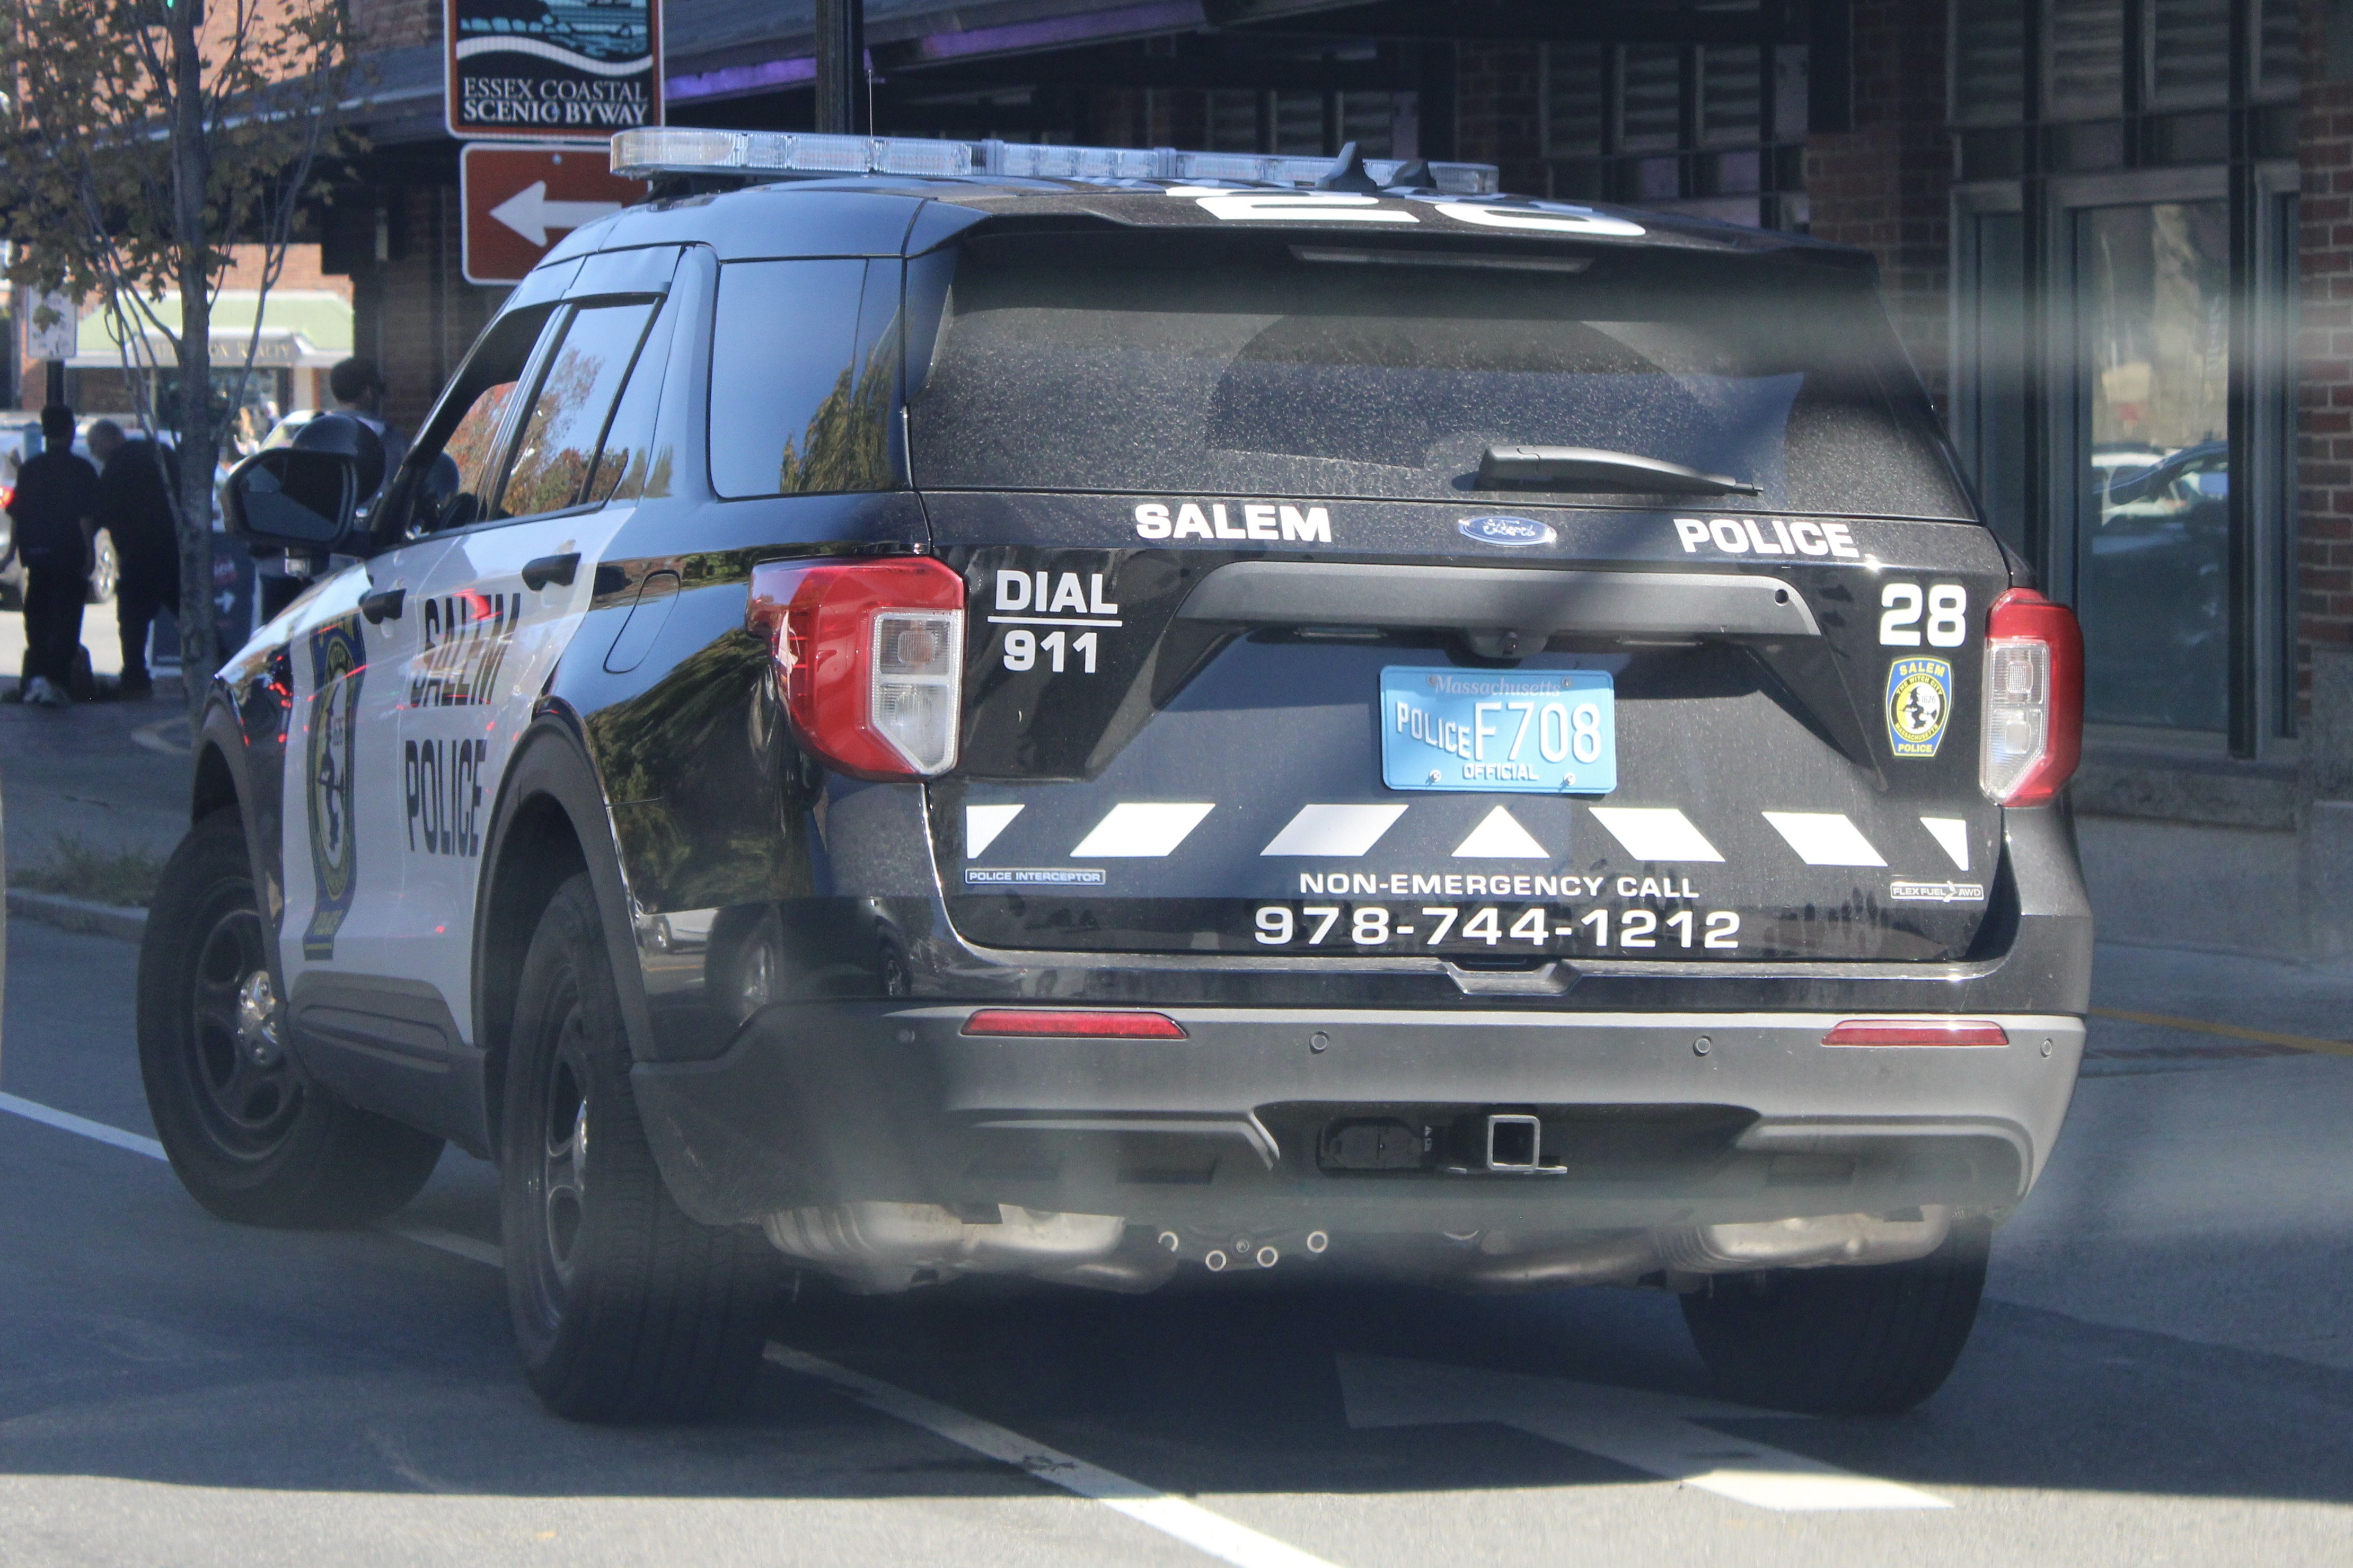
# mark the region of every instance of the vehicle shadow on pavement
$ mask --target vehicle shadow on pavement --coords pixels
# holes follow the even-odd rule
[[[211,1488],[578,1498],[934,1498],[1039,1496],[1046,1483],[863,1409],[821,1383],[768,1365],[745,1415],[702,1426],[596,1429],[541,1413],[514,1370],[498,1274],[379,1233],[270,1233],[225,1226],[199,1213],[159,1165],[39,1129],[0,1128],[0,1183],[19,1200],[0,1213],[0,1478],[104,1476]],[[777,1314],[778,1339],[1176,1495],[1420,1493],[1611,1485],[1644,1479],[1615,1463],[1490,1421],[1352,1430],[1335,1356],[1380,1356],[1567,1381],[1543,1394],[1574,1405],[1586,1384],[1704,1397],[1708,1386],[1669,1298],[1620,1290],[1501,1299],[1392,1288],[1330,1288],[1267,1277],[1134,1299],[985,1279],[891,1299],[810,1291]],[[1713,1428],[1889,1480],[1926,1487],[2353,1502],[2353,1373],[1989,1301],[1977,1336],[1947,1389],[1913,1415],[1875,1420],[1711,1419]]]

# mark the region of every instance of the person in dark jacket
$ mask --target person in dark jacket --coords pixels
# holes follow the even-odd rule
[[[9,510],[17,551],[26,568],[24,610],[29,678],[23,700],[42,706],[63,707],[69,702],[88,585],[90,538],[98,508],[99,476],[90,463],[71,451],[76,422],[70,408],[52,404],[41,411],[44,451],[22,464]]]
[[[142,437],[127,440],[109,421],[101,421],[90,428],[90,447],[101,461],[96,522],[111,535],[120,564],[116,607],[122,658],[121,689],[126,699],[152,694],[152,679],[144,658],[150,628],[159,612],[176,616],[180,588],[180,562],[171,499],[179,480],[175,449]],[[111,438],[101,445],[101,431],[111,431]]]

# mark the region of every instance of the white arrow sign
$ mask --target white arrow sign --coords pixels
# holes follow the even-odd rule
[[[1952,1505],[1927,1493],[1708,1429],[1697,1423],[1786,1415],[1728,1404],[1651,1392],[1396,1359],[1341,1353],[1335,1358],[1349,1424],[1357,1428],[1487,1422],[1498,1424],[1746,1504],[1780,1511],[1947,1509]]]
[[[549,230],[573,230],[620,211],[622,204],[616,202],[575,201],[548,201],[544,180],[536,182],[491,210],[490,215],[536,247],[547,246]]]

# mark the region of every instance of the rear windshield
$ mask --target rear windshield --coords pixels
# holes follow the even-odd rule
[[[1531,259],[1501,252],[1426,266],[1378,248],[1158,235],[981,238],[962,247],[927,368],[910,404],[910,454],[919,487],[1469,500],[1488,444],[1596,447],[1664,459],[1758,485],[1762,496],[1708,507],[1967,518],[1920,391],[1869,289],[1852,278],[1793,267],[1657,251]]]

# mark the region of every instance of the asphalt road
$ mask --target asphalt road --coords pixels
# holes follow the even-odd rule
[[[2353,1558],[2353,1059],[2105,1019],[2054,1168],[1999,1243],[1993,1297],[1951,1384],[1922,1410],[1895,1420],[1799,1420],[1715,1403],[1670,1299],[1623,1290],[1504,1299],[1320,1289],[1303,1268],[1129,1299],[976,1281],[887,1300],[811,1293],[781,1309],[754,1412],[726,1425],[630,1431],[575,1427],[543,1415],[514,1373],[499,1272],[492,1173],[454,1152],[391,1231],[292,1235],[238,1229],[203,1215],[153,1154],[131,1047],[131,946],[17,921],[9,932],[0,1157],[0,1550],[9,1564],[826,1563],[1335,1564],[1378,1568],[1472,1563],[2337,1563]],[[2108,949],[2101,971],[2108,1005],[2328,1037],[2346,979],[2240,961]]]

